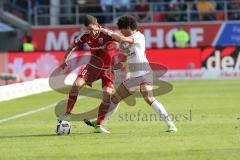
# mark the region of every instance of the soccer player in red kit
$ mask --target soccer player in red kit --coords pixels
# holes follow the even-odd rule
[[[69,115],[70,115],[76,102],[79,90],[86,84],[91,86],[92,83],[100,78],[102,80],[103,98],[101,103],[99,107],[98,120],[97,118],[96,126],[98,127],[97,131],[104,133],[108,131],[101,126],[103,120],[101,117],[100,113],[108,108],[110,102],[110,98],[113,91],[113,84],[114,74],[111,70],[112,58],[111,52],[113,51],[108,49],[109,46],[113,45],[114,41],[111,36],[105,34],[96,30],[101,27],[98,23],[96,18],[92,16],[87,15],[84,20],[84,24],[86,28],[86,31],[82,33],[79,37],[74,40],[64,57],[63,68],[64,68],[68,65],[67,62],[70,57],[72,52],[75,51],[76,47],[81,46],[86,42],[90,48],[91,54],[90,62],[86,66],[79,74],[74,83],[70,91],[67,106],[67,110],[65,115],[59,117],[59,121],[67,120]],[[102,64],[98,63],[102,61]]]

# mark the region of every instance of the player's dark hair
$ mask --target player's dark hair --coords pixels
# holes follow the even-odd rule
[[[123,16],[119,18],[118,17],[118,21],[117,24],[119,29],[127,29],[136,30],[137,28],[137,22],[135,17],[131,16]]]
[[[97,24],[98,23],[96,17],[90,15],[86,15],[84,18],[84,22],[83,20],[85,26],[87,27],[88,26],[91,24]]]
[[[31,36],[27,36],[26,39],[26,40],[27,43],[31,43],[32,41],[32,37]]]

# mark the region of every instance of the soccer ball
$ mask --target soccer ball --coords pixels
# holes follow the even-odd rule
[[[71,126],[70,122],[66,121],[61,121],[61,122],[57,124],[56,132],[58,135],[69,134],[71,133]]]

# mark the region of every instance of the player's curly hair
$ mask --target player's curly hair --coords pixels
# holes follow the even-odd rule
[[[119,29],[127,29],[136,30],[137,28],[137,22],[135,17],[131,16],[122,16],[118,18],[118,20],[117,24]]]
[[[98,22],[97,23],[97,18],[93,16],[89,15],[86,15],[84,18],[84,24],[86,27],[90,25],[91,24],[97,24]]]

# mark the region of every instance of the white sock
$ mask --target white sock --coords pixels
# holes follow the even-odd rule
[[[173,123],[169,116],[168,115],[168,114],[164,107],[161,103],[156,100],[151,104],[151,106],[154,110],[161,118],[167,125],[172,125]]]
[[[110,106],[108,110],[108,113],[106,115],[104,119],[104,124],[106,124],[107,120],[116,112],[118,108],[118,104],[116,104],[112,102],[111,101]]]

